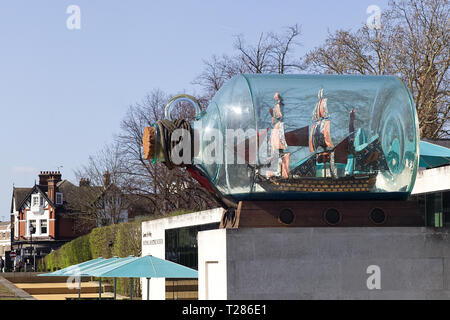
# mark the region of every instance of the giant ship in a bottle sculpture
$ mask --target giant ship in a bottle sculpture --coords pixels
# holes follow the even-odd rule
[[[202,111],[195,98],[185,95],[174,97],[166,108],[166,119],[158,122],[144,131],[144,153],[147,158],[163,162],[170,168],[176,165],[184,167],[226,208],[237,208],[237,204],[241,201],[402,201],[407,199],[414,185],[418,164],[418,128],[416,111],[410,93],[400,79],[390,76],[285,75],[238,75],[224,84],[211,101],[206,111]],[[186,101],[192,104],[197,112],[195,121],[190,123],[182,119],[171,121],[171,111],[178,101]],[[184,148],[183,161],[173,161],[180,152],[176,145],[182,140],[190,147],[188,156]],[[187,134],[172,136],[176,129],[184,129]]]

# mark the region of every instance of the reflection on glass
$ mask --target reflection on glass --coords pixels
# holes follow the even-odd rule
[[[417,117],[409,91],[399,79],[389,76],[276,75],[239,75],[227,82],[218,92],[211,102],[206,113],[200,120],[193,123],[194,130],[201,132],[204,140],[209,141],[204,128],[213,128],[221,133],[223,148],[215,156],[222,161],[207,162],[205,151],[209,142],[202,142],[200,154],[194,160],[207,174],[220,191],[238,200],[254,199],[353,198],[379,198],[406,199],[414,184],[418,160],[418,144]],[[229,130],[240,133],[230,137]]]
[[[198,260],[197,237],[198,232],[215,229],[219,229],[219,223],[212,223],[201,225],[171,229],[167,229],[165,232],[165,259],[197,270],[198,268]]]

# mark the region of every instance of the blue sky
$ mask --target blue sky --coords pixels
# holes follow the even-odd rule
[[[89,155],[94,154],[119,131],[120,122],[129,105],[139,101],[155,87],[174,94],[184,91],[194,93],[200,90],[191,83],[202,69],[202,61],[214,54],[232,53],[233,35],[243,34],[249,42],[254,42],[261,31],[282,31],[282,28],[297,23],[302,26],[302,47],[297,52],[299,56],[323,42],[328,32],[341,28],[358,28],[368,19],[366,10],[369,5],[377,5],[382,9],[387,7],[387,0],[262,1],[239,0],[216,1],[94,0],[44,0],[12,1],[0,0],[0,149],[0,220],[9,219],[13,183],[19,187],[32,186],[40,170],[55,170],[61,166],[63,177],[76,183],[73,170],[86,162]],[[78,5],[81,11],[81,30],[69,30],[65,24],[70,15],[65,12],[70,5]]]

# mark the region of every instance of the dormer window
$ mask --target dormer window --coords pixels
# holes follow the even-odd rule
[[[41,198],[39,194],[37,194],[32,196],[32,206],[35,207],[39,207],[41,202]]]
[[[56,204],[58,205],[62,205],[63,203],[63,194],[58,192],[57,194],[56,192]]]
[[[32,211],[35,212],[42,211],[42,210],[44,206],[44,198],[39,194],[34,194],[33,196],[32,194],[31,203]]]

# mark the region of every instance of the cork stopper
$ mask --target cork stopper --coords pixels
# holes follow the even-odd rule
[[[155,127],[145,127],[143,135],[143,143],[144,157],[146,160],[153,159],[155,155],[156,147],[156,134]]]

